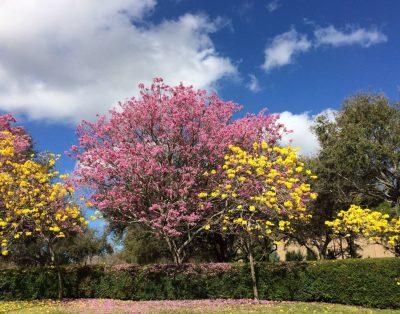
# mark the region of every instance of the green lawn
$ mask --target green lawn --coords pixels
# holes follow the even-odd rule
[[[237,301],[223,300],[181,301],[145,301],[141,302],[127,301],[95,299],[87,300],[75,300],[63,302],[49,301],[28,301],[8,302],[0,301],[0,313],[43,314],[41,313],[58,314],[97,313],[110,313],[114,314],[125,313],[179,313],[183,314],[192,313],[276,313],[383,313],[400,313],[400,310],[388,310],[370,309],[359,307],[333,304],[321,303],[286,302],[279,303],[275,302],[271,304],[255,304],[251,301],[242,301],[242,304],[237,304]]]

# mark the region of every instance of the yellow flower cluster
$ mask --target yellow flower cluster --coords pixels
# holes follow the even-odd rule
[[[222,178],[222,182],[216,182],[216,189],[199,193],[199,198],[205,199],[221,209],[221,215],[213,221],[208,221],[206,230],[210,230],[213,225],[227,232],[234,232],[239,229],[254,233],[258,233],[260,237],[269,236],[273,233],[287,233],[293,231],[293,221],[301,222],[308,219],[312,216],[307,212],[306,205],[309,200],[316,198],[316,194],[312,192],[308,180],[317,178],[311,171],[304,168],[304,164],[298,159],[297,150],[290,147],[271,147],[265,142],[257,143],[253,143],[253,150],[248,152],[236,146],[230,145],[229,149],[232,153],[226,155],[222,167],[222,174],[218,178]]]
[[[7,255],[10,244],[16,239],[33,236],[64,237],[67,229],[85,222],[85,220],[81,215],[79,207],[68,197],[74,190],[60,182],[53,183],[55,178],[66,178],[65,174],[58,177],[58,172],[49,170],[55,163],[54,155],[50,156],[48,160],[38,162],[33,160],[18,161],[13,159],[14,153],[12,134],[3,134],[4,138],[0,142],[0,227],[1,255]]]
[[[11,133],[7,131],[3,131],[2,133],[1,131],[0,148],[0,156],[5,157],[13,157],[14,155],[14,137]]]
[[[388,215],[377,211],[373,211],[369,209],[364,209],[356,205],[352,205],[347,211],[340,211],[337,216],[337,218],[332,221],[326,221],[325,224],[330,227],[331,227],[335,235],[339,235],[350,236],[352,233],[363,236],[374,242],[383,242],[388,244],[393,247],[399,243],[400,227],[400,218],[392,218]]]
[[[46,300],[34,300],[30,301],[0,301],[0,313],[29,313],[33,314],[44,313],[59,313],[62,311],[61,308],[62,305],[60,301]]]

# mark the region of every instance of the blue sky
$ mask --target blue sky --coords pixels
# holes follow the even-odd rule
[[[305,153],[314,153],[317,148],[316,141],[308,129],[317,114],[338,109],[344,99],[358,91],[384,92],[393,101],[399,101],[400,75],[400,23],[398,19],[400,1],[339,0],[335,1],[303,0],[252,1],[140,0],[83,0],[44,0],[28,1],[2,0],[0,4],[0,111],[14,113],[33,136],[38,149],[62,153],[76,142],[75,125],[81,119],[94,119],[96,112],[104,112],[119,101],[135,95],[138,82],[150,82],[153,76],[162,76],[171,84],[182,82],[218,92],[223,99],[238,102],[244,106],[244,112],[257,112],[266,106],[273,113],[282,113],[282,121],[295,131],[293,137],[295,145],[302,147]],[[63,156],[60,165],[60,171],[71,171],[75,162]]]

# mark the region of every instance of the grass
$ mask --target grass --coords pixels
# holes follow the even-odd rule
[[[71,300],[63,302],[51,301],[14,301],[12,302],[0,301],[0,313],[40,314],[44,313],[53,314],[103,313],[115,314],[130,313],[174,313],[178,314],[199,313],[272,313],[361,313],[375,313],[379,314],[400,313],[400,310],[381,309],[372,309],[345,305],[322,303],[286,302],[276,302],[262,301],[259,305],[251,300],[221,300],[177,301],[143,301],[139,302],[114,300],[94,299],[83,299],[81,300]]]

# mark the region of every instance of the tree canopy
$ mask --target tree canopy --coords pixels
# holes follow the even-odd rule
[[[266,115],[262,112],[257,115],[246,115],[244,118],[233,120],[233,115],[239,111],[239,106],[231,102],[223,102],[215,94],[207,95],[206,91],[180,85],[175,87],[166,86],[161,79],[155,79],[149,90],[140,84],[140,98],[132,98],[121,105],[120,110],[111,110],[109,120],[102,116],[94,123],[84,121],[78,128],[80,146],[71,148],[73,154],[80,163],[76,171],[77,184],[88,187],[93,191],[90,200],[113,224],[126,225],[138,223],[148,227],[166,240],[175,260],[180,263],[185,257],[185,248],[202,230],[201,225],[212,213],[209,208],[199,209],[197,196],[210,182],[202,173],[213,170],[221,161],[230,144],[246,148],[251,146],[254,141],[263,139],[270,144],[276,143],[284,130],[283,125],[277,122],[277,117]]]

